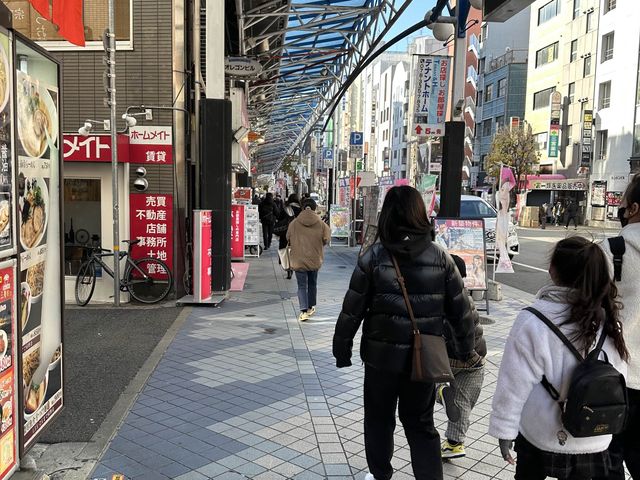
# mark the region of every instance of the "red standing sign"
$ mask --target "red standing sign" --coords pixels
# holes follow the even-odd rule
[[[231,259],[244,259],[244,221],[245,223],[244,214],[244,205],[232,205],[231,210]]]
[[[211,210],[194,210],[194,232],[193,236],[194,240],[193,291],[194,301],[199,302],[205,301],[211,297],[212,251],[211,234],[212,224]]]
[[[173,262],[173,195],[159,194],[130,194],[130,235],[132,239],[137,239],[141,240],[132,250],[132,258],[136,259],[148,257],[158,259],[166,263],[168,267],[172,270]]]

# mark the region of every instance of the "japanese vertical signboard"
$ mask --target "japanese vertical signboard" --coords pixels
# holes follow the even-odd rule
[[[591,200],[591,205],[593,206],[602,207],[606,206],[607,182],[605,181],[595,181],[592,183]]]
[[[593,110],[584,110],[583,114],[582,125],[581,154],[580,173],[585,175],[588,174],[591,166],[593,147],[592,137],[593,119]]]
[[[327,169],[333,168],[334,152],[332,148],[324,148],[323,150],[324,168]]]
[[[428,217],[431,217],[435,207],[436,201],[436,186],[438,177],[435,175],[423,175],[420,183],[419,190],[422,197],[424,201],[427,212]]]
[[[12,128],[13,124],[13,97],[12,92],[13,86],[12,77],[9,73],[12,66],[9,38],[4,34],[0,34],[0,61],[5,70],[5,85],[0,97],[0,199],[0,256],[15,254],[15,229],[14,212],[15,206],[13,201],[14,195],[14,179],[15,169]]]
[[[193,291],[194,301],[199,302],[205,301],[211,297],[212,254],[212,243],[211,230],[212,214],[211,210],[194,210],[193,236],[194,240]]]
[[[173,161],[173,148],[172,127],[153,127],[145,126],[143,127],[131,127],[130,132],[129,157],[131,163],[166,164],[171,164]]]
[[[16,131],[18,140],[14,142],[18,173],[17,194],[17,208],[19,221],[20,273],[16,282],[20,290],[20,328],[22,339],[21,349],[23,402],[18,411],[23,417],[21,443],[23,451],[29,449],[43,430],[63,407],[62,291],[61,248],[60,161],[61,161],[58,108],[60,101],[58,86],[59,66],[53,61],[19,41],[16,45],[16,54],[29,59],[29,73],[20,70],[16,71]]]
[[[144,194],[134,193],[129,196],[130,208],[130,237],[141,241],[132,248],[132,259],[153,258],[163,261],[171,270],[173,263],[173,196],[166,194]],[[147,272],[161,274],[164,272]]]
[[[258,205],[245,205],[245,245],[260,245],[260,226],[258,209]]]
[[[560,92],[556,91],[551,93],[550,105],[551,103],[549,140],[548,153],[548,157],[558,157],[560,138],[560,118],[562,107],[562,96]]]
[[[0,263],[0,408],[1,412],[0,435],[0,478],[4,478],[14,470],[17,460],[18,421],[20,417],[18,407],[18,394],[16,390],[16,380],[17,372],[16,363],[18,338],[16,313],[18,308],[16,286],[16,263],[14,259]]]
[[[448,88],[451,58],[446,56],[418,55],[417,60],[417,72],[415,98],[414,134],[418,135],[443,136],[448,104]]]
[[[242,205],[235,204],[231,206],[231,259],[244,259],[244,226],[245,206]]]

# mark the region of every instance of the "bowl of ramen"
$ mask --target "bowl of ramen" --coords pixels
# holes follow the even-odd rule
[[[27,268],[25,281],[29,286],[31,294],[31,302],[34,303],[38,302],[41,298],[43,291],[43,286],[45,265],[44,261]]]
[[[59,346],[56,350],[52,356],[48,369],[49,371],[53,370],[59,365],[61,357],[61,346]]]
[[[20,217],[20,239],[22,246],[25,250],[35,247],[40,243],[46,230],[48,218],[49,202],[48,189],[47,185],[42,177],[26,177],[24,180],[24,191],[19,201]]]
[[[4,45],[0,44],[0,112],[4,110],[8,102],[10,94],[9,72],[8,63],[8,57]]]
[[[48,369],[41,383],[37,384],[33,381],[33,376],[25,389],[24,402],[25,400],[25,419],[27,419],[41,407],[45,399],[49,376]]]
[[[23,332],[28,322],[31,309],[31,290],[29,284],[26,282],[21,282],[21,293],[20,316],[20,323],[21,329]]]
[[[23,357],[23,379],[24,387],[30,385],[34,374],[38,367],[40,363],[40,352],[38,347]]]
[[[17,83],[17,100],[18,134],[23,148],[28,156],[39,158],[44,154],[48,146],[47,135],[54,144],[57,138],[57,111],[50,93],[43,86],[19,71]]]

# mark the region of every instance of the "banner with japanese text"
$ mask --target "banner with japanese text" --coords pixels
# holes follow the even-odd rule
[[[130,238],[139,239],[139,243],[132,248],[132,259],[149,258],[154,258],[165,262],[171,271],[173,267],[173,196],[166,194],[147,194],[133,193],[129,195],[130,211]]]
[[[163,126],[143,126],[130,128],[129,149],[129,159],[131,163],[141,164],[156,164],[160,165],[173,163],[173,142],[172,127]]]
[[[231,259],[244,259],[244,253],[245,239],[244,235],[245,221],[245,205],[233,204],[231,207]]]
[[[449,78],[451,68],[451,58],[447,56],[419,55],[417,57],[414,124],[414,134],[419,135],[443,136],[448,106]]]
[[[193,281],[193,294],[195,302],[201,302],[210,298],[211,294],[212,256],[212,245],[211,230],[212,214],[211,210],[194,210],[194,222],[193,226],[194,250]]]

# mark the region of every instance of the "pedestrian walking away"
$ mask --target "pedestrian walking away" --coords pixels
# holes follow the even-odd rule
[[[577,216],[578,208],[575,202],[571,200],[566,209],[566,220],[565,229],[567,229],[572,220],[574,224],[574,229],[578,230],[577,229],[578,224],[577,223]]]
[[[324,248],[330,241],[330,229],[321,219],[316,211],[317,207],[316,202],[311,199],[307,199],[302,203],[303,210],[289,225],[286,236],[290,246],[290,267],[295,273],[298,286],[298,296],[300,312],[299,321],[305,321],[316,313],[318,272],[322,265],[324,258]]]
[[[541,228],[544,229],[546,228],[547,218],[547,204],[546,202],[540,206],[539,209],[539,223]]]
[[[395,258],[405,282],[418,330],[423,334],[441,335],[445,317],[451,328],[451,340],[457,356],[467,361],[477,361],[478,356],[474,350],[474,331],[473,312],[460,275],[450,255],[432,241],[433,230],[419,192],[408,185],[390,188],[385,198],[378,224],[378,237],[373,245],[359,258],[351,279],[336,326],[333,341],[333,353],[338,368],[351,366],[353,339],[363,322],[360,355],[364,363],[364,438],[366,458],[370,472],[365,478],[369,480],[389,480],[393,474],[391,462],[394,449],[393,437],[396,424],[396,407],[410,448],[413,473],[417,480],[443,479],[440,452],[440,439],[433,420],[435,384],[411,381],[412,346],[414,339],[412,323],[394,265]]]
[[[609,449],[612,462],[612,471],[607,478],[613,480],[622,480],[626,479],[623,460],[633,479],[640,479],[640,410],[640,359],[637,355],[640,350],[640,278],[638,274],[640,270],[640,175],[635,175],[627,188],[618,211],[618,216],[623,227],[620,233],[624,248],[620,259],[622,263],[619,267],[619,280],[616,284],[623,308],[620,313],[625,341],[632,353],[629,361],[627,382],[629,406],[629,413],[625,432],[619,435],[615,435]],[[615,273],[612,243],[604,240],[602,247],[608,258],[611,273]]]
[[[442,459],[460,458],[466,456],[464,443],[470,424],[470,415],[480,395],[484,378],[484,366],[487,349],[479,316],[471,299],[470,304],[473,311],[473,318],[475,329],[475,351],[479,356],[472,365],[458,357],[454,347],[452,330],[447,319],[444,324],[444,335],[447,342],[447,349],[455,381],[450,385],[444,384],[438,385],[436,401],[444,406],[449,420],[442,449]],[[451,255],[462,277],[466,278],[466,267],[463,259],[456,255]]]
[[[583,359],[596,345],[602,348],[606,356],[599,352],[600,358],[610,362],[612,370],[618,378],[626,374],[629,355],[622,335],[619,306],[616,300],[617,289],[609,275],[606,256],[598,245],[584,238],[575,236],[562,240],[556,244],[552,253],[549,270],[552,283],[539,291],[531,308],[520,312],[508,336],[498,376],[490,420],[489,433],[498,439],[502,456],[509,463],[516,465],[515,480],[536,480],[551,477],[562,479],[583,480],[608,475],[610,462],[607,450],[612,435],[582,436],[568,426],[565,414],[572,411],[573,402],[567,401],[561,411],[560,403],[571,398],[575,382],[571,379],[577,367],[584,368],[586,361],[579,363],[576,355]],[[517,465],[510,451],[514,441],[517,455]],[[624,382],[620,378],[619,389],[624,397]],[[600,389],[601,395],[606,396],[610,389]]]
[[[563,206],[561,202],[559,201],[558,201],[553,208],[553,213],[555,226],[560,226],[564,212]]]
[[[288,198],[285,206],[281,211],[278,219],[278,223],[282,222],[288,225],[284,233],[279,234],[279,252],[278,250],[281,265],[286,265],[287,279],[291,279],[293,274],[290,264],[290,259],[288,247],[288,242],[286,234],[290,223],[301,213],[301,206],[297,194],[291,194]]]
[[[259,206],[259,216],[263,231],[264,248],[269,250],[273,235],[273,229],[277,216],[277,207],[274,201],[273,194],[269,192],[262,201]]]

